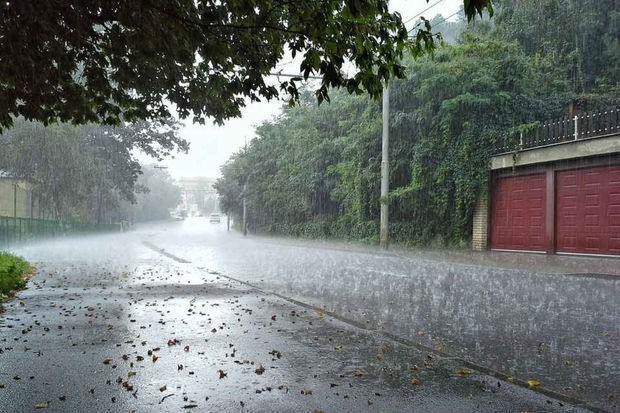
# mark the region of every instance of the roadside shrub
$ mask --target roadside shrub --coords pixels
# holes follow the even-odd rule
[[[12,291],[21,288],[25,285],[24,277],[28,272],[30,268],[28,262],[22,258],[6,253],[0,251],[0,296],[9,294]]]

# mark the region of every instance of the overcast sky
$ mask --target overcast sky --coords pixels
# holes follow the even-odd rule
[[[170,173],[176,178],[194,176],[218,177],[220,173],[219,167],[235,152],[254,137],[255,126],[278,115],[283,104],[279,101],[251,103],[242,112],[242,118],[229,120],[222,126],[192,124],[191,120],[184,121],[185,126],[181,131],[181,136],[190,141],[190,149],[188,154],[178,154],[176,158],[163,161],[160,165],[167,166]],[[438,14],[448,17],[459,10],[464,0],[430,0],[427,4],[426,0],[391,0],[390,5],[392,10],[396,10],[400,12],[405,22],[424,10],[428,7],[432,7],[421,15],[427,18],[431,18]],[[298,72],[298,66],[283,64],[281,68],[283,73]],[[414,20],[407,24],[408,28],[412,27]]]

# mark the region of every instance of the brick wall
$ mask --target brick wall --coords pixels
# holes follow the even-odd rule
[[[488,243],[488,227],[489,223],[488,204],[488,195],[487,191],[483,191],[479,196],[476,205],[474,213],[473,222],[472,245],[472,249],[475,251],[483,251],[487,249]]]

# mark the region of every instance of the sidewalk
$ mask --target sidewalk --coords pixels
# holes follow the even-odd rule
[[[542,254],[525,252],[483,251],[474,251],[467,249],[439,249],[408,247],[400,245],[391,245],[387,250],[383,250],[377,245],[369,245],[353,241],[349,242],[345,241],[331,240],[326,241],[309,239],[281,238],[268,236],[250,235],[253,239],[261,242],[274,243],[293,246],[319,248],[356,252],[372,253],[443,262],[484,266],[509,269],[528,270],[539,273],[564,274],[599,277],[614,276],[620,277],[620,256],[616,257],[559,254]]]

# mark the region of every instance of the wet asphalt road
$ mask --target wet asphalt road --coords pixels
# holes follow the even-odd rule
[[[568,282],[559,276],[509,272],[386,255],[293,245],[273,239],[244,238],[197,219],[179,223],[160,224],[117,236],[98,236],[21,248],[17,251],[38,264],[39,272],[0,317],[0,412],[34,411],[37,404],[49,411],[400,411],[578,411],[568,403],[476,371],[465,359],[521,379],[539,379],[544,387],[569,393],[561,386],[568,384],[577,396],[586,395],[590,405],[616,410],[615,401],[607,396],[618,388],[618,283],[615,279],[575,277]],[[314,309],[268,293],[268,290],[313,305]],[[238,278],[260,289],[227,278]],[[399,338],[423,344],[416,347]]]

